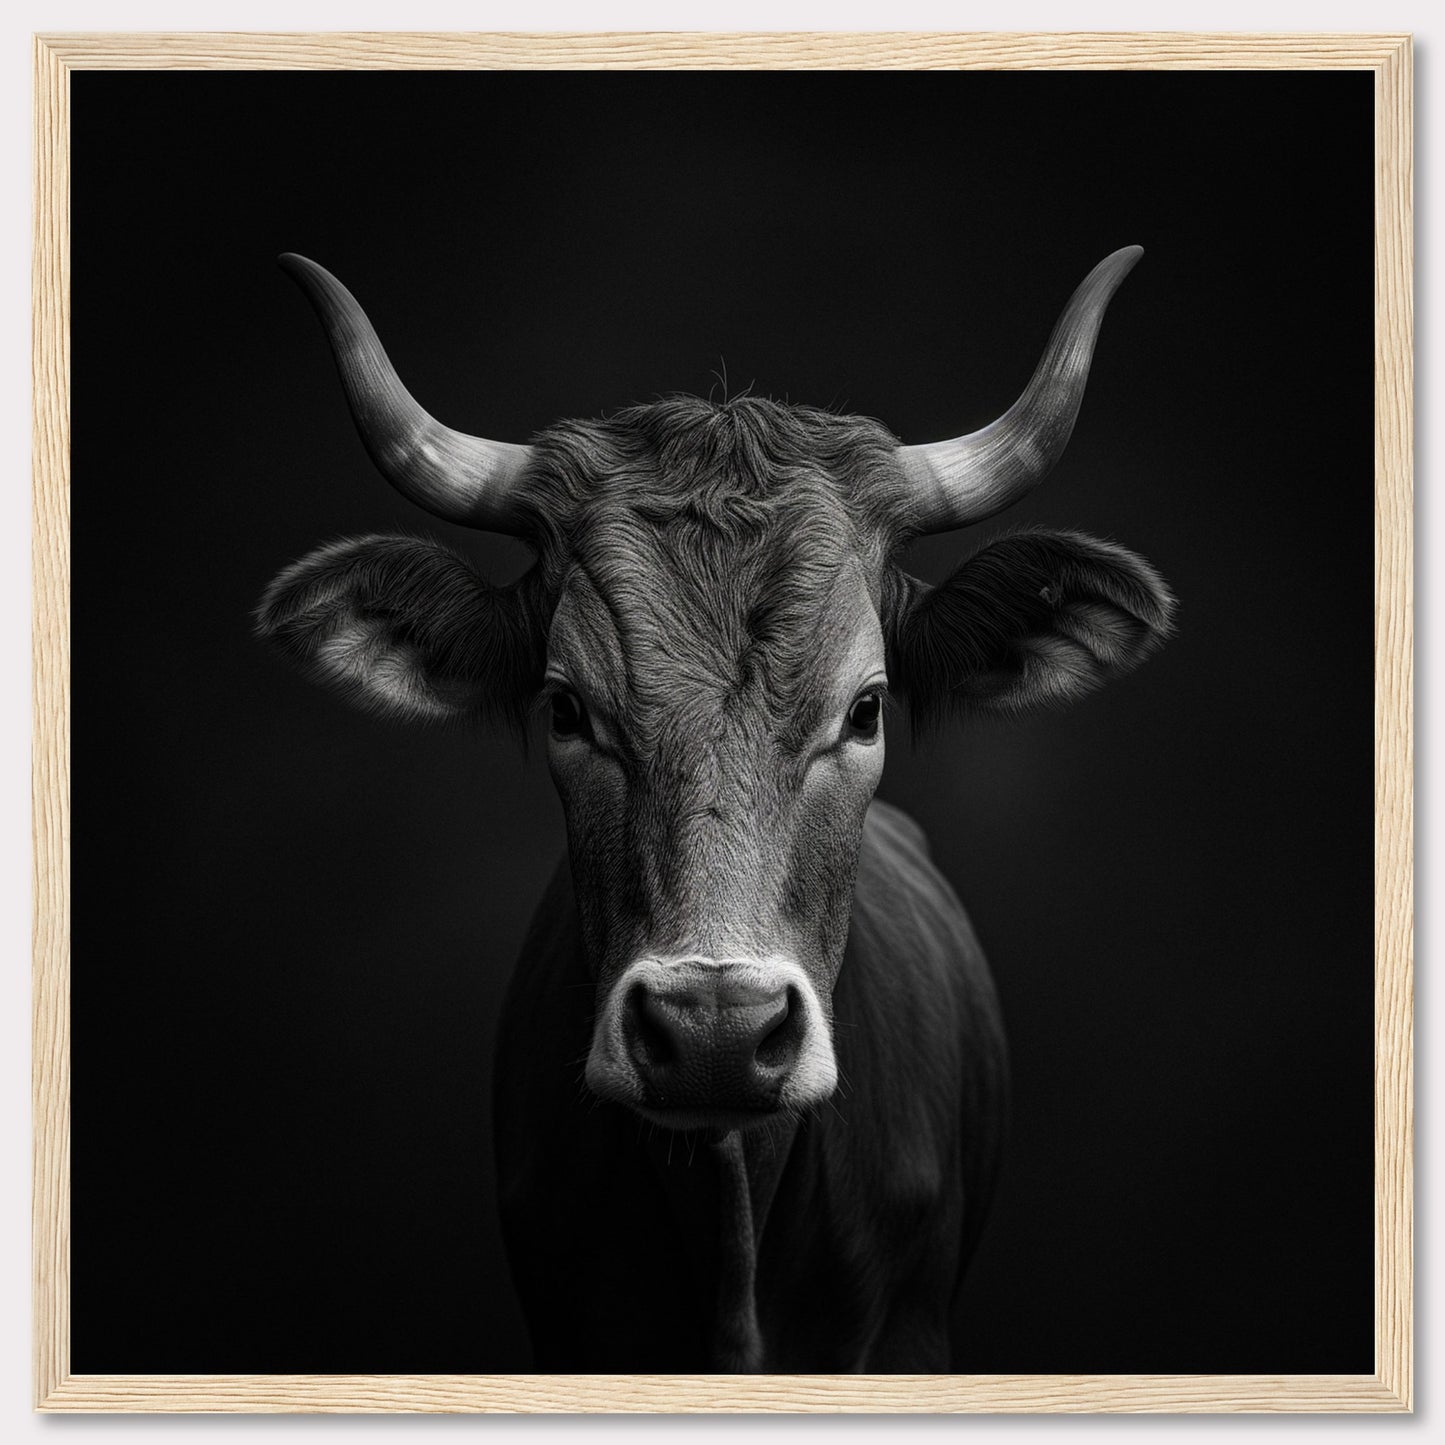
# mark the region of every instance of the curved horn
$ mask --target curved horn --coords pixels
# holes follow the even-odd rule
[[[350,292],[324,268],[298,254],[286,253],[277,258],[282,269],[299,285],[320,319],[329,340],[352,415],[364,446],[379,471],[407,498],[446,520],[477,528],[516,535],[525,530],[515,481],[529,458],[529,447],[480,439],[448,428],[429,415],[402,385],[364,312]]]
[[[981,430],[949,440],[899,449],[912,494],[910,498],[915,524],[922,533],[942,532],[981,520],[1012,505],[1042,480],[1061,456],[1072,432],[1087,380],[1092,353],[1106,307],[1120,283],[1143,254],[1142,247],[1132,246],[1115,251],[1096,266],[1077,289],[1055,327],[1041,361],[1024,392],[1008,411]]]

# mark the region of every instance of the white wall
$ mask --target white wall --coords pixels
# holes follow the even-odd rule
[[[157,1],[25,4],[8,5],[0,29],[0,346],[0,449],[0,599],[0,899],[0,1136],[0,1429],[7,1440],[149,1431],[176,1445],[207,1437],[298,1439],[304,1434],[398,1438],[483,1429],[493,1438],[672,1436],[784,1439],[839,1430],[852,1440],[881,1440],[896,1429],[1019,1440],[1062,1429],[1096,1438],[1119,1430],[1135,1441],[1228,1429],[1233,1443],[1320,1430],[1336,1441],[1425,1426],[1439,1410],[1434,1397],[1443,1356],[1431,1304],[1440,1297],[1441,1251],[1430,1239],[1434,1143],[1445,1089],[1430,1056],[1445,1024],[1428,972],[1432,883],[1445,881],[1430,842],[1445,784],[1427,753],[1431,723],[1438,715],[1444,589],[1429,584],[1430,561],[1445,549],[1445,510],[1432,497],[1437,471],[1429,419],[1441,412],[1441,380],[1431,362],[1441,309],[1430,244],[1440,149],[1440,110],[1432,99],[1433,44],[1445,31],[1438,8],[1418,0],[1372,5],[1336,0],[1145,4],[1135,0],[1023,0],[965,5],[913,0],[871,6],[852,0],[708,0],[687,7],[675,0],[645,0],[589,6],[570,0],[466,4],[456,0],[348,0],[220,0],[204,7]],[[1421,556],[1419,716],[1421,838],[1417,1076],[1420,1086],[1417,1414],[1414,1420],[1096,1419],[766,1421],[504,1420],[253,1417],[44,1419],[29,1414],[29,908],[28,745],[29,723],[29,142],[30,32],[63,30],[598,30],[693,29],[1158,30],[1416,32],[1419,399],[1417,548]]]

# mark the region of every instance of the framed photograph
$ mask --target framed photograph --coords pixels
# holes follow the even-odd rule
[[[1411,1409],[1411,47],[1406,35],[158,35],[36,37],[35,1403],[44,1411],[1398,1411]]]

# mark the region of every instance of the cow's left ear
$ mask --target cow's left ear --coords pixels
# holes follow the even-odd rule
[[[952,709],[1012,713],[1032,707],[1070,701],[1133,669],[1171,633],[1175,601],[1161,578],[1143,558],[1110,543],[1068,532],[1032,531],[1005,536],[983,547],[936,589],[906,578],[894,604],[890,630],[890,674],[894,688],[908,698],[916,719],[924,722]]]

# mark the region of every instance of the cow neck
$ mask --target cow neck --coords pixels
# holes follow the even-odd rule
[[[764,1347],[758,1319],[756,1288],[758,1254],[767,1217],[796,1132],[796,1120],[764,1127],[747,1132],[729,1131],[710,1144],[717,1168],[717,1289],[712,1349],[715,1369],[730,1372],[759,1371],[763,1366]]]
[[[712,1325],[708,1341],[711,1368],[719,1372],[749,1372],[763,1368],[765,1351],[758,1319],[756,1292],[758,1254],[770,1208],[797,1134],[797,1119],[780,1119],[775,1123],[706,1138],[700,1135],[684,1146],[682,1135],[653,1133],[645,1140],[644,1149],[670,1203],[683,1238],[694,1242],[699,1287],[711,1288],[714,1303]],[[701,1169],[704,1153],[711,1167]]]
[[[763,1352],[756,1299],[757,1236],[748,1167],[741,1135],[730,1130],[710,1146],[717,1164],[719,1185],[718,1234],[718,1273],[712,1348],[714,1368],[729,1372],[749,1372],[761,1369]]]

